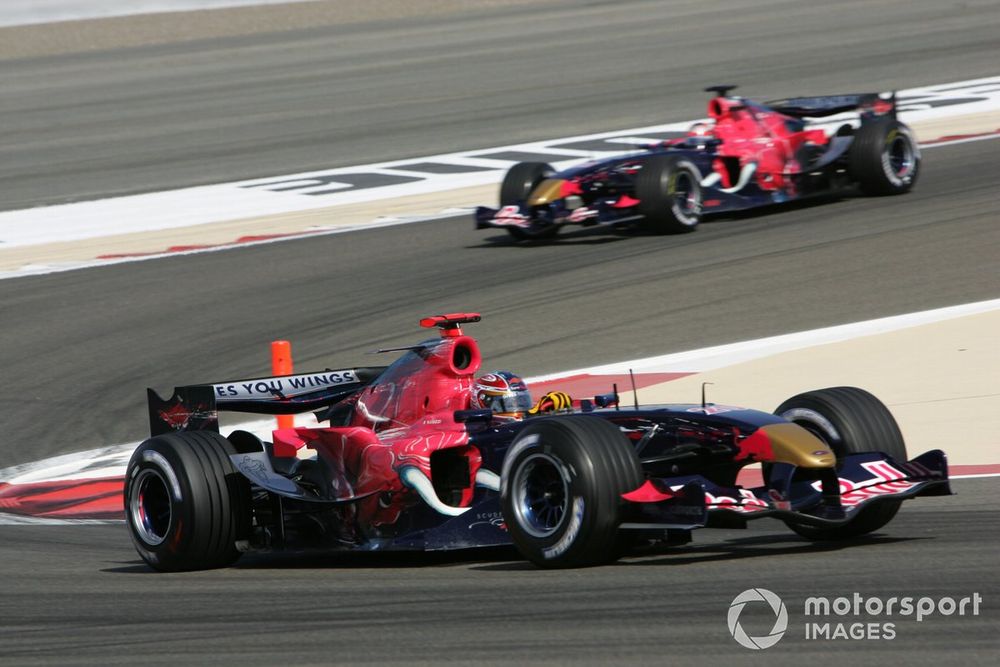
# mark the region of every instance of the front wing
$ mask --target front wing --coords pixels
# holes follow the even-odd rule
[[[748,520],[771,517],[813,526],[832,527],[848,524],[864,508],[871,504],[920,496],[951,495],[946,456],[941,450],[933,450],[906,462],[899,462],[878,452],[851,455],[840,459],[838,469],[811,479],[796,479],[796,466],[784,463],[772,464],[768,484],[753,488],[728,488],[720,486],[700,475],[650,479],[637,489],[622,496],[634,510],[622,529],[690,529],[714,523],[721,525],[738,525]]]
[[[474,217],[476,229],[496,228],[501,229],[518,229],[526,238],[546,233],[557,227],[568,225],[592,226],[597,225],[612,225],[632,223],[642,219],[632,207],[616,207],[607,202],[599,202],[595,205],[568,209],[562,202],[558,202],[544,211],[544,217],[539,217],[539,211],[533,211],[523,203],[518,206],[504,206],[498,209],[483,206],[477,207]]]

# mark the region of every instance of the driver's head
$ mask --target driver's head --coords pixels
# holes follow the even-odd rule
[[[713,128],[713,125],[707,122],[699,121],[691,125],[688,130],[688,136],[697,137],[711,137]]]
[[[533,405],[530,394],[526,385],[520,377],[509,371],[497,370],[477,378],[473,384],[470,405],[474,409],[491,409],[496,417],[515,419],[522,419]]]

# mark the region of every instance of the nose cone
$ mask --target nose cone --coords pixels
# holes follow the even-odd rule
[[[763,426],[760,430],[766,434],[771,443],[774,461],[789,463],[802,468],[830,468],[836,464],[836,456],[827,444],[804,428],[794,423],[779,423]]]
[[[565,179],[545,179],[535,187],[528,198],[528,205],[532,206],[547,205],[561,198],[562,189]]]

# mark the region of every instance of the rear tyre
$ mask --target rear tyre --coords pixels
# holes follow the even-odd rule
[[[863,192],[874,196],[897,195],[909,191],[917,180],[920,167],[920,153],[912,132],[906,125],[892,118],[883,118],[861,125],[856,132],[849,156],[849,171]]]
[[[639,227],[645,232],[652,234],[673,234],[694,231],[701,219],[702,195],[699,172],[695,165],[683,156],[657,155],[645,161],[635,180],[635,192],[639,202],[638,209],[643,217]]]
[[[776,414],[805,428],[820,439],[840,458],[847,455],[877,451],[888,455],[898,461],[906,461],[908,457],[904,441],[898,425],[886,406],[869,392],[855,387],[837,387],[806,392],[786,400],[775,410]],[[885,500],[862,509],[849,524],[833,528],[823,528],[786,521],[788,527],[801,536],[815,540],[843,540],[870,533],[884,526],[895,516],[902,502]]]
[[[547,163],[533,162],[522,162],[514,165],[506,174],[500,188],[500,206],[507,206],[517,205],[528,198],[533,189],[546,178],[550,177],[555,174],[554,168]],[[553,226],[537,233],[531,233],[515,227],[507,227],[508,232],[515,240],[521,240],[543,238],[549,238],[556,235],[559,227]]]
[[[237,453],[230,442],[218,433],[207,431],[195,431],[160,435],[143,442],[133,454],[127,468],[124,499],[126,522],[136,550],[147,564],[159,571],[179,571],[217,568],[232,564],[241,555],[237,543],[249,539],[251,512],[249,482],[233,468],[229,455]]]
[[[515,546],[530,561],[544,568],[582,567],[614,562],[628,544],[627,535],[618,533],[626,503],[620,495],[639,487],[643,479],[641,467],[632,446],[614,424],[595,416],[545,418],[534,421],[522,431],[512,444],[504,463],[500,487],[502,513]]]

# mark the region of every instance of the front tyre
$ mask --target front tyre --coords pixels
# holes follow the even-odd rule
[[[917,143],[910,128],[897,120],[890,118],[882,118],[861,125],[856,132],[849,156],[849,170],[861,190],[868,195],[879,196],[903,194],[911,189],[918,177],[920,166],[920,155]]]
[[[135,548],[144,561],[158,571],[183,571],[223,567],[233,563],[241,555],[236,543],[249,538],[251,513],[249,483],[233,468],[229,455],[237,453],[230,442],[218,433],[207,431],[196,431],[165,434],[146,440],[133,453],[126,471],[124,499],[126,521]]]
[[[775,410],[776,414],[805,428],[823,441],[839,459],[848,455],[878,451],[900,462],[908,459],[905,444],[898,425],[886,406],[869,392],[855,387],[836,387],[807,392],[795,396],[785,401]],[[864,508],[847,525],[831,528],[824,528],[785,521],[793,531],[806,538],[816,540],[843,540],[870,533],[886,525],[896,515],[902,500],[884,500]]]
[[[636,489],[642,483],[643,475],[633,447],[614,424],[596,416],[540,418],[525,428],[513,442],[505,460],[501,477],[501,511],[515,546],[530,561],[544,568],[582,567],[612,562],[621,555],[623,542],[618,529],[626,503],[620,494]]]
[[[510,168],[502,181],[500,191],[500,206],[516,206],[527,199],[536,186],[545,179],[553,176],[556,172],[550,164],[537,162],[520,162]],[[523,240],[555,237],[559,227],[553,225],[549,228],[535,232],[531,232],[515,227],[507,227],[508,232],[515,240]]]
[[[693,231],[701,220],[702,194],[699,172],[696,166],[683,156],[667,155],[655,155],[646,160],[635,179],[635,193],[639,200],[638,211],[643,217],[639,227],[645,232],[651,234],[673,234]]]

